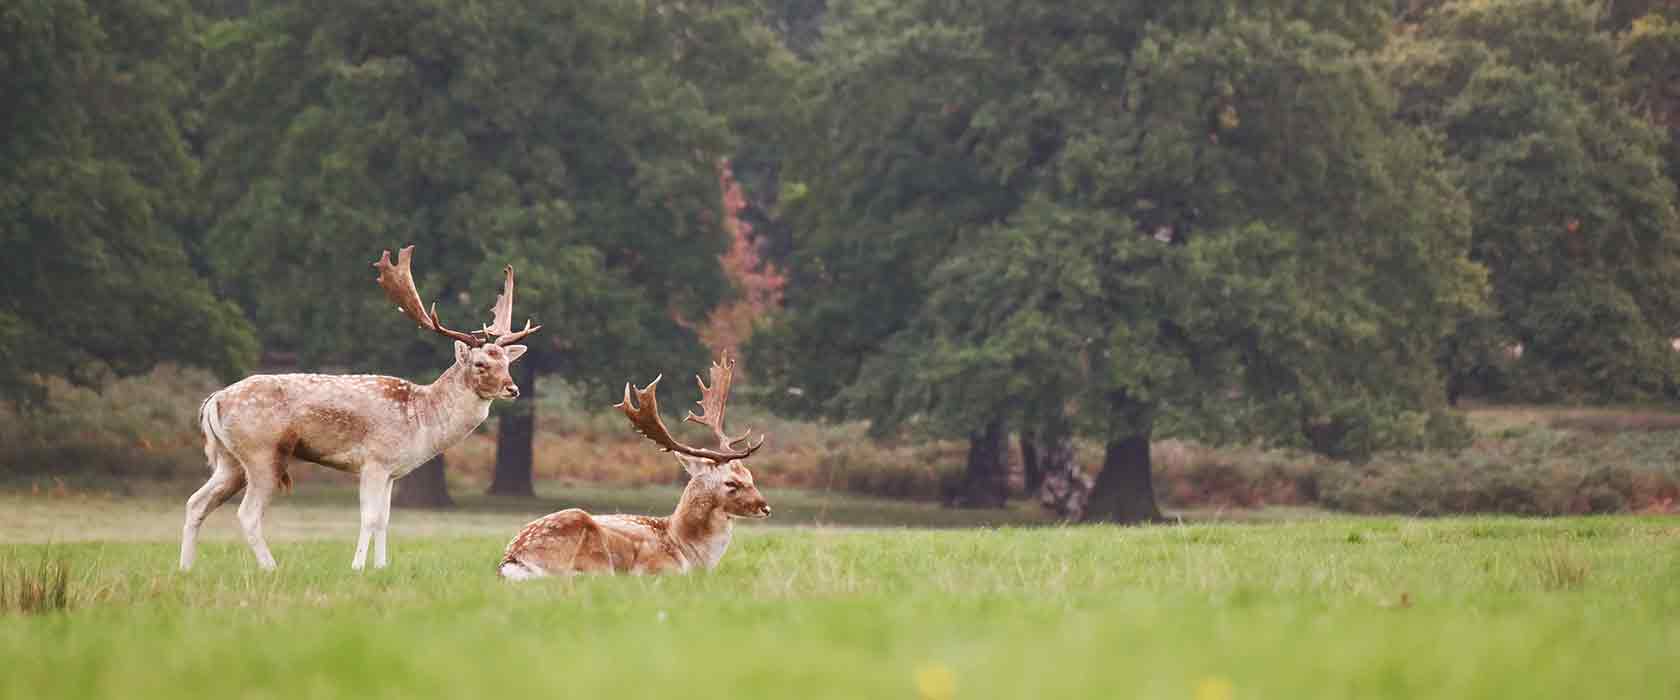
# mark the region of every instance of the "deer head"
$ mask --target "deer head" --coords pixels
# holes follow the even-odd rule
[[[392,264],[387,249],[373,266],[379,271],[378,282],[388,298],[402,312],[420,326],[454,341],[455,367],[462,372],[468,387],[483,400],[518,398],[519,389],[509,374],[509,366],[527,351],[527,346],[513,344],[542,328],[528,320],[522,330],[514,332],[511,325],[514,279],[511,264],[505,267],[504,288],[493,306],[491,324],[469,334],[445,327],[438,318],[434,302],[429,313],[422,302],[413,279],[411,268],[412,245],[400,249],[396,264]]]
[[[623,401],[614,406],[626,415],[636,430],[665,450],[672,452],[692,479],[685,491],[711,494],[725,513],[732,517],[766,518],[772,510],[755,485],[752,474],[742,461],[762,447],[764,441],[762,437],[755,443],[748,444],[749,431],[733,438],[724,431],[724,418],[735,362],[725,354],[721,363],[714,362],[710,369],[711,385],[696,377],[703,397],[699,400],[701,414],[688,413],[684,420],[710,427],[719,444],[715,450],[690,446],[675,440],[659,417],[656,391],[660,376],[641,389],[635,389],[627,383]]]

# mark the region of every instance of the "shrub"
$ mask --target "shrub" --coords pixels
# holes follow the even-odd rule
[[[1249,508],[1271,505],[1300,505],[1317,502],[1319,460],[1310,456],[1248,449],[1240,450],[1216,450],[1176,441],[1165,441],[1152,447],[1155,465],[1155,480],[1157,495],[1166,504],[1179,507],[1226,507]]]
[[[0,475],[25,475],[94,472],[124,476],[164,476],[187,469],[203,470],[202,439],[198,431],[197,410],[202,399],[220,385],[208,372],[162,365],[145,375],[112,381],[98,390],[74,386],[57,378],[41,382],[48,399],[40,405],[25,409],[0,401]]]
[[[1172,439],[1154,444],[1156,490],[1163,504],[1178,508],[1313,505],[1352,512],[1417,514],[1500,513],[1539,515],[1630,512],[1673,513],[1680,498],[1680,416],[1659,412],[1504,407],[1476,409],[1470,415],[1478,436],[1467,449],[1376,453],[1355,464],[1306,453],[1250,447],[1214,449]],[[26,411],[0,403],[0,476],[100,477],[201,478],[205,472],[196,417],[199,402],[219,384],[207,373],[162,366],[145,376],[111,382],[99,391],[46,381],[47,403]],[[751,466],[764,487],[836,490],[879,497],[934,502],[962,477],[966,444],[951,440],[884,442],[869,439],[865,422],[830,423],[787,420],[762,410],[745,390],[731,409],[731,429],[752,428],[770,441]],[[562,381],[546,377],[541,386],[535,454],[538,481],[669,485],[680,478],[676,462],[635,435],[611,406],[618,396],[587,395]],[[1366,447],[1417,438],[1436,445],[1468,443],[1464,421],[1420,414],[1381,433],[1351,423],[1341,438]],[[472,489],[488,483],[494,465],[496,416],[448,453],[450,479]],[[705,430],[675,420],[689,398],[672,386],[665,416],[686,440],[708,440]],[[1101,444],[1080,440],[1075,462],[1093,469],[1103,457]],[[291,470],[296,479],[346,478],[329,470],[306,467]],[[1022,497],[1017,454],[1012,451],[1015,497]]]
[[[1522,431],[1507,431],[1505,439],[1485,440],[1470,450],[1454,454],[1432,452],[1382,455],[1365,465],[1327,465],[1321,484],[1322,505],[1353,512],[1434,515],[1465,513],[1497,513],[1544,515],[1671,511],[1680,489],[1674,456],[1680,449],[1680,435],[1642,431],[1616,434],[1564,431],[1541,427]]]

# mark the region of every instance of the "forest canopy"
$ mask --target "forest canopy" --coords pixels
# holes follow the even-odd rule
[[[889,0],[651,2],[218,0],[25,0],[0,11],[0,139],[0,391],[12,404],[41,407],[49,377],[92,387],[167,362],[210,368],[226,382],[272,364],[428,376],[448,362],[449,349],[417,333],[376,294],[368,265],[383,250],[416,244],[418,283],[444,316],[470,326],[484,316],[503,265],[519,270],[521,311],[548,326],[517,377],[609,389],[631,377],[686,373],[723,349],[741,353],[758,401],[788,417],[867,421],[872,437],[949,437],[969,442],[968,473],[950,503],[995,506],[1004,499],[1000,452],[1015,433],[1041,473],[1066,472],[1076,438],[1102,444],[1104,464],[1075,511],[1128,522],[1158,516],[1149,481],[1152,442],[1174,436],[1210,444],[1259,442],[1359,461],[1379,451],[1465,445],[1460,399],[1603,403],[1677,398],[1680,249],[1680,5],[1669,1],[1523,0],[1072,2]],[[497,491],[529,494],[533,402],[502,409]]]

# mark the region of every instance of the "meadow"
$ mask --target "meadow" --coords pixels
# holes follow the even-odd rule
[[[903,504],[837,503],[820,494],[785,493],[771,524],[743,526],[717,571],[683,577],[596,577],[507,584],[491,573],[509,535],[550,503],[394,514],[391,568],[363,573],[348,570],[357,520],[350,493],[310,488],[272,510],[268,529],[281,569],[271,576],[257,572],[227,508],[211,517],[196,570],[176,573],[179,503],[159,493],[131,496],[10,492],[0,496],[0,698],[833,697],[965,698],[1102,697],[1173,698],[1658,697],[1678,694],[1680,525],[1662,516],[1407,519],[1288,513],[1279,519],[1133,527],[1016,524],[948,529],[848,525],[845,520],[913,520],[917,512],[875,510]],[[601,509],[669,507],[674,490],[651,489],[586,491],[577,497]],[[24,588],[61,579],[62,594],[31,598]]]
[[[271,509],[266,529],[281,570],[259,574],[226,506],[208,520],[196,570],[176,572],[182,501],[205,476],[193,411],[211,379],[166,368],[100,393],[55,387],[61,411],[9,414],[0,429],[0,611],[0,698],[674,697],[1185,698],[1647,697],[1679,695],[1680,521],[1674,520],[1680,418],[1661,410],[1473,408],[1478,443],[1466,452],[1382,456],[1358,466],[1288,452],[1164,442],[1155,446],[1158,496],[1178,524],[1136,527],[1059,524],[1017,492],[1007,510],[962,510],[937,505],[941,482],[961,467],[961,444],[931,440],[864,441],[862,426],[798,423],[743,406],[740,417],[778,439],[753,466],[776,512],[773,521],[743,525],[717,571],[683,577],[558,579],[507,585],[492,574],[508,538],[529,519],[574,504],[598,512],[667,513],[676,499],[673,464],[588,403],[557,390],[542,405],[536,499],[482,496],[495,444],[492,424],[448,454],[454,510],[394,512],[390,568],[358,574],[348,569],[358,522],[351,481],[320,468],[297,468],[298,489]],[[1484,511],[1573,516],[1548,518],[1450,514]]]

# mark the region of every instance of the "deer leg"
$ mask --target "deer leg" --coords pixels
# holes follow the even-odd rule
[[[365,465],[360,476],[359,492],[361,516],[361,527],[358,539],[358,544],[352,563],[352,570],[361,570],[365,567],[370,543],[375,543],[374,535],[378,532],[388,506],[391,481],[390,472],[384,469]],[[381,552],[376,552],[376,567],[381,565],[378,556]]]
[[[184,571],[192,569],[196,556],[196,538],[201,525],[208,515],[224,503],[245,485],[245,475],[234,462],[231,454],[217,448],[214,460],[212,477],[186,501],[186,520],[183,529],[180,563],[180,569]]]
[[[277,565],[266,543],[262,530],[266,508],[279,482],[278,455],[267,455],[258,459],[245,459],[247,481],[245,495],[237,513],[248,543],[256,557],[259,567],[265,570],[273,570]]]
[[[374,536],[374,567],[379,568],[387,567],[387,537],[395,478],[387,478],[384,488],[384,497],[380,517]]]

